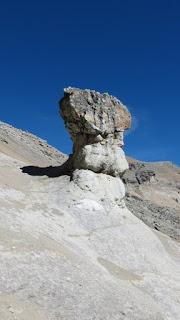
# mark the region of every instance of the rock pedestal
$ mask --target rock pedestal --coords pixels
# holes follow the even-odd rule
[[[124,130],[129,128],[131,124],[131,115],[125,106],[116,98],[105,93],[101,94],[95,91],[89,90],[82,90],[74,88],[66,88],[64,91],[64,96],[60,102],[60,106],[61,114],[65,122],[65,125],[70,134],[74,144],[73,147],[73,153],[71,156],[72,169],[88,169],[98,173],[103,173],[115,176],[120,176],[128,167],[128,165],[122,148],[123,144],[123,136]]]

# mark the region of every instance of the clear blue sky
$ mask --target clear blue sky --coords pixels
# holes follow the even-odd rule
[[[180,18],[180,1],[168,0],[140,0],[112,1],[92,0],[45,1],[36,0],[26,1],[18,0],[6,1],[1,1],[0,10],[0,108],[1,112],[0,119],[13,125],[32,132],[40,136],[64,152],[71,153],[71,142],[58,115],[58,101],[62,96],[64,87],[69,86],[94,89],[117,96],[132,112],[134,120],[133,128],[125,137],[126,153],[136,158],[147,161],[162,160],[170,160],[180,165]]]

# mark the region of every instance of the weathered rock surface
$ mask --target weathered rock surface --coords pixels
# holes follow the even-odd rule
[[[122,180],[108,175],[102,174],[98,174],[98,175],[93,172],[89,170],[75,170],[73,174],[73,180],[75,184],[83,190],[91,191],[95,193],[102,201],[106,201],[106,199],[115,203],[121,204],[122,199],[124,199],[125,195],[125,188],[123,183]],[[103,189],[102,187],[103,184]]]
[[[137,161],[129,158],[129,169],[124,173],[123,178],[127,190],[126,203],[129,209],[139,218],[155,230],[159,230],[164,233],[175,239],[180,240],[180,168],[169,162],[164,162],[150,163]]]
[[[23,173],[21,168],[30,164],[36,165],[35,160],[39,153],[40,157],[37,161],[38,167],[44,157],[44,164],[49,166],[52,153],[52,163],[61,164],[63,160],[60,153],[51,148],[42,147],[44,151],[49,150],[48,158],[43,151],[39,151],[39,139],[16,130],[12,143],[10,138],[4,152],[0,152],[0,259],[1,263],[0,272],[0,320],[28,320],[32,319],[47,320],[179,320],[180,308],[180,247],[179,242],[173,240],[168,236],[156,230],[151,229],[127,209],[123,200],[125,191],[121,180],[102,173],[96,174],[90,170],[74,170],[72,179],[66,175],[50,179],[46,176],[33,176]],[[5,130],[0,125],[0,136],[6,137],[1,131]],[[18,154],[11,151],[16,144]],[[25,147],[26,153],[26,159],[21,152]],[[149,182],[141,183],[141,188],[149,184]],[[23,135],[22,139],[18,138]]]
[[[65,125],[70,134],[74,144],[73,149],[73,154],[71,158],[73,169],[89,169],[95,172],[100,172],[116,176],[121,175],[128,167],[128,165],[123,151],[121,148],[123,145],[123,131],[131,126],[131,117],[129,112],[125,106],[116,98],[107,94],[101,94],[92,90],[82,90],[74,88],[67,88],[64,92],[64,97],[60,102],[61,114],[65,122]]]

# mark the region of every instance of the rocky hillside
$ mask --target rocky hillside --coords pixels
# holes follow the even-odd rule
[[[129,170],[126,171],[123,177],[123,180],[126,185],[127,192],[126,197],[126,202],[129,209],[139,218],[151,227],[164,233],[175,239],[180,240],[180,168],[172,163],[168,162],[158,162],[152,163],[142,162],[128,158],[129,164]]]
[[[178,222],[169,230],[170,221],[173,226],[174,212],[170,208],[178,212],[178,190],[179,169],[169,164],[144,164],[133,160],[131,169],[122,176],[123,182],[116,172],[122,173],[126,162],[123,151],[118,151],[122,158],[122,162],[116,161],[112,172],[108,171],[112,160],[116,158],[116,135],[112,136],[112,123],[110,118],[108,135],[97,122],[94,130],[103,136],[95,142],[92,133],[93,118],[87,115],[86,130],[81,126],[81,132],[86,142],[100,143],[96,149],[87,147],[86,143],[81,144],[75,139],[78,157],[83,156],[82,168],[74,168],[81,165],[75,157],[68,162],[72,169],[70,174],[60,171],[59,176],[50,174],[55,167],[56,173],[67,158],[39,138],[4,124],[0,125],[0,259],[0,320],[165,320],[179,320],[180,308],[180,246],[178,241],[171,238],[178,238]],[[97,173],[86,167],[92,154],[101,148],[108,159],[106,164],[103,156],[96,154],[98,161],[93,163],[93,168],[101,168],[102,172]],[[169,207],[168,219],[155,215],[151,203],[159,207]],[[88,94],[101,104],[101,95],[89,91]],[[133,212],[128,211],[125,202],[125,190],[123,180],[128,188],[126,203]],[[87,99],[87,93],[79,93],[81,98]],[[122,137],[122,126],[119,132],[117,127],[116,133]],[[109,140],[113,144],[111,157]],[[91,101],[95,110],[99,107]],[[111,99],[107,97],[109,108]],[[84,122],[80,113],[80,123]],[[73,124],[68,116],[67,122]],[[157,218],[157,227],[153,222]]]
[[[40,166],[57,165],[62,162],[66,160],[67,156],[58,151],[54,148],[48,145],[46,141],[43,140],[28,132],[23,131],[15,128],[5,123],[0,122],[0,153],[21,161],[26,162],[31,165],[35,164],[36,166]]]

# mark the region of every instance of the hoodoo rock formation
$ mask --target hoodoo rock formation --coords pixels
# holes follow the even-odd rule
[[[169,236],[179,239],[179,211],[180,169],[168,164],[144,164],[129,159],[130,169],[121,178],[121,173],[127,165],[122,149],[123,139],[123,130],[130,125],[130,116],[126,108],[113,97],[86,90],[68,89],[61,103],[63,116],[74,142],[74,153],[65,164],[66,156],[51,147],[44,141],[32,135],[5,124],[0,124],[0,304],[0,320],[130,320],[180,320],[180,250],[179,241],[172,240]],[[63,170],[69,164],[73,166],[67,175]],[[125,188],[122,182],[125,182],[128,193],[126,200],[129,210],[125,203]],[[160,205],[170,206],[168,211],[164,214]],[[48,175],[54,171],[60,175]]]
[[[105,173],[114,176],[120,176],[128,167],[128,165],[122,148],[123,144],[123,136],[124,130],[129,128],[131,124],[131,115],[125,106],[116,98],[106,93],[102,94],[92,90],[82,90],[74,88],[66,88],[64,91],[64,96],[60,103],[61,114],[65,122],[65,125],[70,134],[74,144],[73,147],[73,153],[70,158],[73,169],[88,169],[98,173]]]

